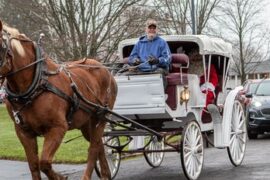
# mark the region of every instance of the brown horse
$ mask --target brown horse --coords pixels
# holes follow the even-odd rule
[[[66,179],[65,177],[55,172],[52,168],[52,161],[55,154],[63,139],[66,132],[71,129],[80,129],[84,137],[91,142],[88,154],[88,160],[87,167],[83,175],[82,179],[90,179],[97,160],[100,161],[102,179],[111,179],[108,165],[105,156],[102,138],[106,122],[107,111],[102,111],[98,106],[105,107],[112,109],[116,98],[117,88],[115,81],[110,72],[98,62],[92,59],[86,59],[66,64],[59,65],[53,62],[50,58],[45,56],[41,49],[32,41],[23,34],[20,34],[16,29],[5,26],[0,20],[0,81],[4,79],[6,80],[5,86],[8,94],[6,104],[9,114],[14,122],[16,133],[25,150],[30,170],[32,175],[32,179],[37,180],[41,179],[40,171],[46,174],[48,178],[53,180]],[[44,136],[44,143],[42,153],[40,157],[38,155],[37,136]],[[99,105],[97,106],[90,106],[83,98],[90,102]]]

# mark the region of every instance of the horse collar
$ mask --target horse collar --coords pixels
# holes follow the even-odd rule
[[[8,85],[6,87],[7,97],[10,101],[15,102],[23,103],[23,104],[30,100],[36,93],[36,91],[40,84],[42,79],[42,75],[44,64],[45,63],[44,58],[41,58],[41,52],[40,47],[35,44],[36,54],[36,61],[23,68],[18,70],[14,72],[11,73],[17,73],[17,72],[32,66],[35,64],[36,64],[36,68],[34,77],[32,82],[28,89],[23,93],[19,94],[16,93],[11,91]]]

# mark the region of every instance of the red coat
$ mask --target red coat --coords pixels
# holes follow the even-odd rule
[[[216,87],[218,84],[218,77],[215,66],[212,63],[210,66],[210,69],[209,82],[213,84],[212,85],[216,88]],[[208,104],[210,104],[214,103],[215,96],[214,92],[210,91],[208,91],[206,99],[206,108]],[[200,85],[204,84],[205,83],[205,79],[203,74],[200,78]],[[208,68],[206,71],[206,74],[208,74]],[[203,91],[201,92],[206,93],[206,91]]]
[[[215,88],[218,84],[218,77],[215,66],[212,64],[210,66],[210,71],[209,82],[213,84]],[[200,78],[200,85],[202,85],[205,81],[204,75],[203,74]],[[206,74],[208,74],[208,68],[206,71]]]

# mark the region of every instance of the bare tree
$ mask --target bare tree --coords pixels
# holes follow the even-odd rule
[[[51,43],[55,45],[54,49],[57,55],[62,59],[69,59],[86,57],[101,58],[106,59],[103,61],[108,61],[108,57],[116,50],[117,45],[125,36],[126,29],[131,21],[127,18],[122,17],[122,16],[126,10],[137,3],[141,2],[141,0],[129,0],[131,1],[113,0],[100,1],[94,0],[77,0],[73,1],[69,0],[62,0],[58,1],[48,0],[42,1],[36,0],[43,8],[42,14],[50,28]]]
[[[189,1],[185,0],[160,0],[158,1],[154,1],[154,5],[158,16],[163,26],[162,31],[163,31],[167,34],[186,34],[187,26],[188,15],[187,14],[189,11]]]
[[[45,27],[43,18],[37,18],[33,16],[32,9],[34,9],[38,12],[40,10],[38,4],[34,4],[34,0],[27,0],[23,1],[19,0],[0,0],[0,16],[3,21],[9,25],[13,27],[17,28],[22,32],[31,37],[35,39],[37,39],[39,34],[42,29],[43,31]]]
[[[103,62],[107,62],[114,57],[117,46],[120,41],[126,38],[133,36],[139,32],[140,26],[134,26],[141,16],[140,11],[133,11],[143,5],[147,0],[106,0],[102,1],[96,0],[61,0],[57,1],[51,0],[28,0],[24,1],[16,0],[0,0],[1,4],[0,8],[6,11],[0,11],[3,18],[12,26],[17,28],[22,32],[26,33],[30,37],[35,35],[37,36],[41,31],[45,33],[46,37],[44,43],[45,48],[47,52],[62,61],[87,57],[102,59]]]
[[[191,1],[189,0],[158,0],[160,1],[155,1],[154,5],[155,3],[156,10],[163,23],[164,28],[162,29],[168,34],[187,34],[188,31],[192,32],[191,31],[192,24],[191,19]],[[222,0],[196,0],[195,7],[196,5],[196,24],[197,34],[202,34],[203,31],[212,17],[214,13],[214,11],[221,1]]]
[[[209,24],[209,20],[213,18],[216,14],[215,11],[219,6],[221,2],[221,0],[196,0],[196,18],[197,34],[202,34],[204,29],[208,26],[212,26],[211,25],[207,25]]]
[[[241,84],[246,80],[246,74],[255,70],[256,67],[247,66],[249,63],[254,61],[259,62],[267,59],[269,51],[269,39],[268,35],[267,30],[260,19],[261,13],[265,4],[264,5],[264,1],[252,0],[230,0],[232,1],[227,1],[223,4],[222,9],[224,16],[218,20],[224,28],[222,29],[228,32],[223,34],[227,35],[224,37],[233,44],[234,53],[233,56],[235,65],[234,69],[241,77]]]

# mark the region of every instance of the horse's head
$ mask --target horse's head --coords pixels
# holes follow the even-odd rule
[[[20,68],[24,66],[25,66],[35,59],[35,51],[33,51],[34,47],[34,44],[32,40],[27,37],[23,34],[22,34],[16,29],[3,24],[1,20],[0,21],[0,78],[6,77],[10,72],[11,74],[11,70],[16,71],[16,69]],[[20,59],[20,61],[19,61],[15,59]]]

